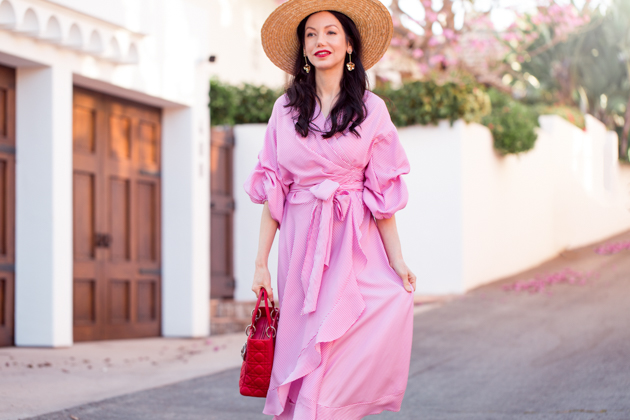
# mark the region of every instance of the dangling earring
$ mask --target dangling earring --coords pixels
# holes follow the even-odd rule
[[[352,61],[351,56],[351,52],[349,52],[349,61],[346,65],[348,71],[353,71],[355,69],[355,65]]]
[[[310,72],[311,68],[310,63],[309,65],[308,60],[305,51],[304,52],[304,56],[306,64],[305,65],[303,68],[304,71],[308,74]]]

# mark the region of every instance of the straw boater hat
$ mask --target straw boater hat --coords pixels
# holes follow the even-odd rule
[[[293,73],[297,55],[301,54],[299,41],[297,35],[297,27],[302,20],[311,14],[322,11],[338,11],[349,17],[355,24],[361,36],[363,50],[361,58],[363,65],[366,70],[378,62],[388,49],[393,35],[393,24],[391,16],[387,8],[378,0],[289,0],[278,7],[267,19],[262,28],[262,43],[265,53],[274,64],[289,74]]]

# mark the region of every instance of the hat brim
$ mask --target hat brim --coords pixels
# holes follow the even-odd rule
[[[300,46],[296,31],[299,24],[305,17],[317,12],[329,10],[341,12],[350,18],[356,25],[361,37],[363,51],[361,58],[364,68],[369,69],[381,59],[389,47],[393,34],[393,24],[391,15],[386,7],[378,0],[291,0],[278,6],[267,19],[262,28],[261,35],[263,48],[267,56],[278,67],[291,75],[294,71],[295,63],[298,57]]]

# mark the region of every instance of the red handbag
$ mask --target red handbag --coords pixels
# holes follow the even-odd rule
[[[247,340],[241,351],[243,361],[239,383],[240,393],[245,396],[260,397],[266,397],[268,391],[273,363],[276,332],[279,319],[279,311],[272,300],[270,310],[266,290],[262,288],[259,294],[258,300],[252,314],[252,322],[246,329]],[[260,307],[261,297],[265,303],[264,312]]]

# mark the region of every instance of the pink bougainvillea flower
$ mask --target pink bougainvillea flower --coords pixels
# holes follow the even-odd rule
[[[391,41],[390,45],[395,46],[399,46],[403,43],[401,39],[397,37],[393,37]]]
[[[445,61],[446,66],[450,66],[449,67],[457,65],[458,61],[459,62],[457,58],[455,57],[447,57]]]
[[[425,20],[429,23],[435,22],[437,19],[438,14],[430,9],[426,11],[425,16]]]
[[[447,40],[451,40],[455,37],[455,33],[452,29],[448,28],[447,28],[443,30],[443,34],[444,36]]]
[[[435,65],[440,63],[444,61],[445,59],[444,55],[440,54],[436,54],[429,59],[429,63],[432,65]]]
[[[517,41],[521,41],[521,37],[519,33],[515,32],[507,32],[502,35],[502,39],[507,42],[509,42],[513,40],[519,42]]]
[[[424,52],[421,48],[417,48],[415,49],[414,49],[412,54],[413,58],[418,59],[423,57],[424,56]]]
[[[439,38],[434,36],[435,37],[430,38],[428,42],[428,44],[430,47],[434,47],[441,44],[441,40]]]

